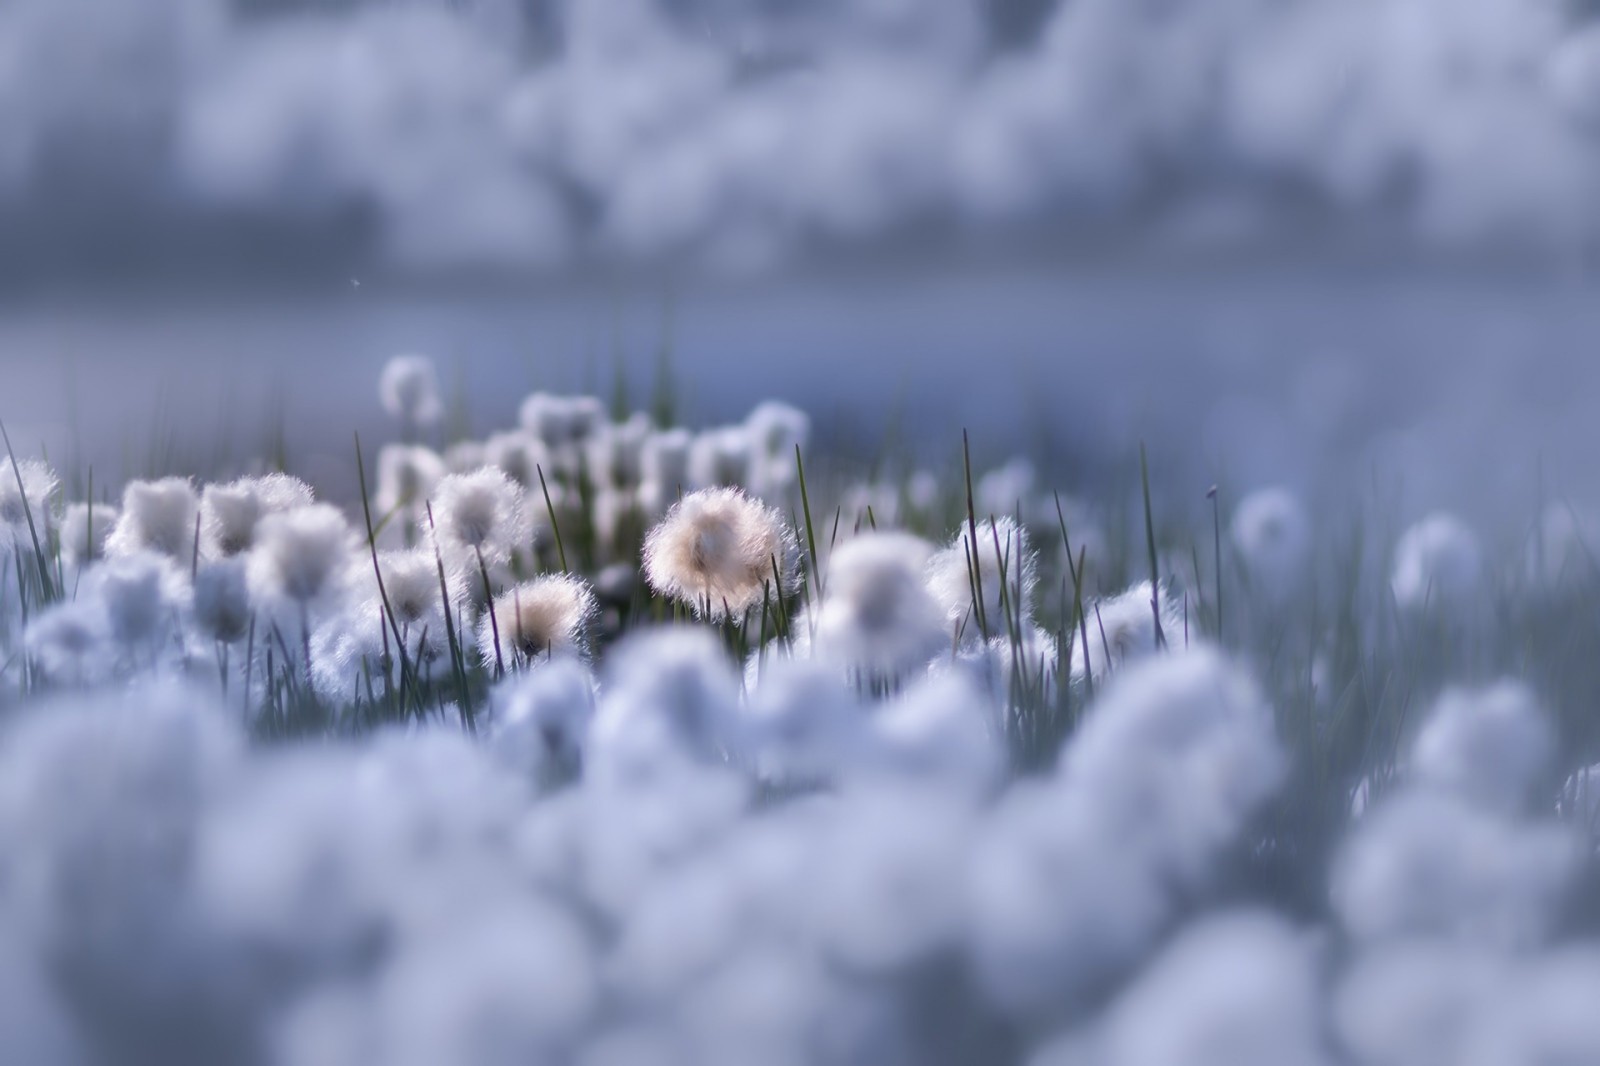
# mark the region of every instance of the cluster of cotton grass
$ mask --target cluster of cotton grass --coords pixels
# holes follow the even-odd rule
[[[1558,658],[1509,658],[1505,618],[1572,620],[1594,575],[1580,511],[1552,504],[1506,574],[1463,521],[1436,515],[1342,568],[1309,507],[1281,488],[1212,506],[1207,539],[1185,544],[1159,528],[1151,493],[1124,509],[1049,492],[1026,462],[953,479],[807,476],[805,416],[767,403],[742,424],[698,433],[613,414],[588,397],[530,396],[515,430],[433,448],[442,408],[430,363],[412,356],[390,364],[380,392],[402,427],[342,508],[288,474],[130,482],[116,502],[71,501],[48,465],[23,458],[0,467],[5,705],[0,707],[0,991],[0,1062],[359,1064],[1032,1064],[1036,1066],[1390,1066],[1600,1061],[1600,949],[1592,946],[1597,769],[1579,769],[1597,738],[1567,711],[1496,673],[1537,677]]]

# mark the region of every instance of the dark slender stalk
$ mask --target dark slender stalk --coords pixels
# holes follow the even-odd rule
[[[1206,494],[1212,505],[1214,542],[1214,608],[1218,642],[1224,641],[1223,581],[1220,522],[1220,503],[1218,486],[1213,485]]]
[[[1151,582],[1151,603],[1156,647],[1165,647],[1167,643],[1161,620],[1160,605],[1160,576],[1152,509],[1147,457],[1145,445],[1140,443],[1140,461],[1146,540]]]
[[[569,572],[563,541],[556,513],[548,489],[544,473],[540,464],[536,464],[536,468],[547,509],[550,518],[552,530],[556,543],[562,571]]]
[[[981,635],[986,642],[989,637],[989,629],[985,611],[981,571],[978,555],[975,509],[969,435],[963,428],[963,456],[968,527],[969,562],[974,588],[974,603]]]

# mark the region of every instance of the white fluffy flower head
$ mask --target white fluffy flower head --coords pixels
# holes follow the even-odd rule
[[[945,611],[948,626],[961,629],[965,640],[980,639],[979,619],[974,606],[974,562],[981,587],[983,618],[992,634],[1007,630],[1007,613],[1027,621],[1032,617],[1033,592],[1037,582],[1037,558],[1029,544],[1027,532],[1007,516],[976,523],[976,552],[972,547],[971,529],[964,526],[948,546],[932,556],[927,565],[928,588]]]
[[[31,550],[34,536],[38,537],[42,546],[53,521],[51,498],[59,484],[53,469],[39,460],[23,460],[19,463],[6,458],[0,461],[0,550],[26,546]]]
[[[1310,522],[1299,500],[1285,489],[1271,488],[1256,491],[1245,497],[1236,508],[1230,526],[1230,537],[1255,588],[1270,598],[1279,598],[1291,591],[1307,577],[1306,570],[1310,558],[1311,540]]]
[[[385,599],[397,625],[403,630],[433,620],[439,615],[442,595],[437,561],[430,549],[417,549],[381,551],[377,561],[383,584],[381,592],[370,559],[358,559],[353,565],[360,570],[360,580],[368,590],[359,609],[366,613],[375,615],[383,610]]]
[[[411,426],[431,425],[439,420],[443,413],[443,406],[440,400],[436,373],[433,362],[425,356],[407,353],[390,359],[381,372],[379,383],[379,395],[384,409],[392,416]]]
[[[536,391],[523,401],[519,411],[519,419],[524,429],[528,430],[552,449],[569,449],[589,438],[605,420],[604,407],[597,398],[586,396],[564,396]]]
[[[387,516],[401,511],[401,521],[413,521],[421,511],[423,502],[431,496],[440,481],[448,472],[445,461],[431,449],[423,445],[386,444],[378,452],[376,486],[373,502],[375,516]],[[480,456],[474,455],[472,468],[483,464]]]
[[[193,604],[194,623],[206,637],[221,644],[232,644],[245,638],[249,630],[253,609],[250,597],[246,564],[243,560],[235,558],[214,562],[200,568],[195,577]]]
[[[796,447],[804,449],[809,440],[811,427],[809,416],[794,406],[778,401],[765,401],[756,406],[747,417],[744,425],[756,450],[766,458],[792,464]]]
[[[811,637],[814,652],[878,675],[891,676],[928,664],[946,646],[945,611],[927,590],[923,578],[924,567],[933,550],[930,544],[907,533],[864,533],[838,549],[830,560],[826,590],[813,616]]]
[[[1465,796],[1489,808],[1513,812],[1521,808],[1552,763],[1556,744],[1553,728],[1528,689],[1516,682],[1505,681],[1478,692],[1452,688],[1443,695],[1416,738],[1412,766],[1419,781]]]
[[[531,537],[523,490],[502,471],[492,467],[485,467],[471,473],[449,475],[440,481],[433,494],[433,516],[440,546],[447,554],[474,558],[480,555],[487,561],[505,561],[520,547],[529,544]]]
[[[721,486],[746,486],[750,478],[753,448],[751,435],[745,427],[739,426],[704,431],[695,437],[691,446],[689,460],[689,475],[691,484],[699,489]]]
[[[272,473],[262,476],[241,478],[227,484],[207,485],[202,492],[200,503],[203,548],[208,556],[214,558],[229,558],[247,551],[254,546],[257,526],[264,515],[310,505],[313,501],[313,493],[309,485],[297,478],[281,473]]]
[[[172,477],[153,481],[133,481],[126,487],[117,523],[106,541],[107,555],[122,556],[151,551],[182,561],[190,561],[193,554],[197,506],[196,493],[191,483],[185,478]]]
[[[316,504],[270,515],[261,520],[257,533],[257,544],[250,561],[252,584],[259,594],[270,597],[280,597],[304,605],[335,591],[351,545],[351,530],[343,514],[331,505]]]
[[[495,598],[492,609],[479,624],[478,638],[484,665],[491,668],[501,665],[508,669],[527,666],[545,659],[587,656],[590,630],[598,606],[589,584],[575,575],[547,575],[516,586]]]
[[[1117,595],[1086,606],[1087,645],[1083,639],[1081,629],[1075,631],[1070,665],[1071,677],[1081,679],[1085,673],[1085,656],[1087,652],[1089,674],[1096,682],[1110,671],[1126,663],[1150,656],[1160,649],[1155,621],[1159,615],[1162,638],[1170,649],[1183,647],[1187,638],[1182,610],[1164,585],[1153,605],[1150,581],[1144,581]]]
[[[649,584],[659,593],[683,603],[713,619],[728,617],[737,620],[761,605],[764,596],[778,597],[779,591],[793,589],[798,578],[798,542],[779,512],[732,487],[693,492],[679,501],[647,536],[644,547],[644,571]]]
[[[1450,609],[1468,606],[1483,590],[1485,571],[1483,554],[1477,536],[1453,515],[1437,513],[1425,518],[1404,532],[1396,544],[1391,586],[1396,602],[1402,609],[1419,610],[1428,605]]]

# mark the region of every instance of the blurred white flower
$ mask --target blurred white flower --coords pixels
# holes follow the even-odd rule
[[[739,682],[724,650],[714,635],[700,627],[667,627],[638,632],[619,644],[608,657],[602,676],[601,697],[590,737],[596,775],[604,785],[644,786],[684,765],[719,764],[746,743],[745,725],[739,713]]]
[[[1486,572],[1482,550],[1476,535],[1452,515],[1437,513],[1425,518],[1405,531],[1396,543],[1391,578],[1391,588],[1397,604],[1404,610],[1417,611],[1427,605],[1446,610],[1458,610],[1474,603],[1485,593]]]
[[[200,500],[203,553],[210,558],[229,558],[248,551],[255,543],[256,528],[262,516],[311,505],[315,497],[309,485],[298,479],[282,473],[271,473],[261,476],[241,478],[228,484],[213,484],[203,487]]]
[[[1517,682],[1505,681],[1480,691],[1451,689],[1442,696],[1418,734],[1412,754],[1412,769],[1416,780],[1431,786],[1448,789],[1492,809],[1513,812],[1523,809],[1553,763],[1557,743],[1553,727],[1529,690]]]
[[[522,427],[532,433],[554,451],[566,452],[587,440],[605,422],[605,409],[597,398],[586,396],[562,396],[539,392],[527,396],[520,406],[519,417]]]
[[[421,355],[409,354],[392,357],[385,365],[379,378],[379,396],[385,411],[409,427],[427,426],[438,422],[444,412],[440,398],[436,373],[432,359]]]
[[[198,503],[194,489],[188,478],[170,477],[154,481],[133,481],[126,486],[118,519],[107,539],[106,552],[108,556],[125,556],[151,550],[183,563],[192,563],[197,529],[196,519]]]
[[[640,495],[653,517],[663,514],[682,493],[692,488],[690,474],[690,455],[693,437],[686,429],[671,429],[651,434],[642,444],[640,458],[642,482]]]
[[[782,460],[792,465],[794,452],[797,447],[804,450],[810,438],[811,424],[808,414],[789,404],[770,400],[758,404],[746,417],[744,427],[758,453],[770,459]]]
[[[827,589],[814,609],[794,624],[797,631],[809,638],[812,653],[876,677],[892,678],[924,666],[949,646],[944,610],[926,589],[923,570],[934,549],[929,543],[907,533],[864,533],[837,550],[829,561]]]
[[[250,627],[253,611],[245,561],[238,559],[227,559],[203,565],[195,575],[193,606],[194,621],[201,634],[209,640],[223,644],[233,644],[246,638]]]
[[[445,462],[433,450],[421,445],[385,444],[378,453],[376,487],[372,505],[374,523],[389,521],[406,527],[405,533],[413,532],[410,527],[422,521],[424,506],[448,471]],[[471,465],[472,470],[483,465],[482,456],[474,455]]]
[[[1232,542],[1248,577],[1252,589],[1270,602],[1281,602],[1308,582],[1311,553],[1311,528],[1309,519],[1298,499],[1286,489],[1270,488],[1253,492],[1240,501],[1234,512],[1229,531]]]
[[[424,548],[417,549],[381,551],[378,555],[377,567],[382,579],[381,591],[370,559],[359,559],[350,564],[359,572],[358,587],[365,589],[358,609],[366,613],[383,612],[386,602],[395,624],[403,631],[432,622],[443,628],[441,589],[437,560],[432,552]]]
[[[1343,850],[1332,871],[1330,893],[1336,913],[1350,936],[1369,944],[1410,937],[1446,939],[1498,949],[1520,949],[1541,943],[1556,921],[1581,857],[1575,835],[1559,825],[1526,823],[1497,812],[1476,808],[1459,796],[1427,790],[1408,790],[1396,795],[1367,815]]]
[[[623,422],[602,425],[587,442],[587,471],[595,484],[615,489],[628,490],[638,485],[644,476],[644,452],[648,442],[655,436],[648,418],[640,413]]]
[[[253,592],[264,599],[284,599],[302,606],[309,606],[324,597],[337,594],[352,545],[352,531],[343,514],[330,504],[316,504],[288,511],[273,513],[262,518],[257,528],[256,547],[251,553],[249,569]]]
[[[1078,787],[1087,790],[1127,848],[1145,847],[1161,868],[1184,884],[1199,880],[1216,849],[1242,832],[1249,818],[1283,783],[1288,767],[1276,736],[1274,713],[1252,678],[1218,651],[1198,645],[1121,670],[1092,704],[1088,718],[1062,753],[1059,772]]]
[[[188,572],[166,556],[151,552],[138,552],[112,558],[92,569],[79,590],[79,599],[95,598],[104,605],[111,636],[125,651],[152,652],[167,640],[178,624],[191,592],[188,586]]]
[[[1600,954],[1591,943],[1556,950],[1508,969],[1499,1000],[1483,1003],[1483,1009],[1470,1017],[1470,1038],[1464,1045],[1460,1066],[1495,1066],[1502,1063],[1583,1063],[1600,1061],[1600,1025],[1591,1006],[1600,992]]]
[[[26,459],[16,463],[8,457],[0,460],[0,556],[14,550],[32,552],[36,537],[40,547],[47,550],[50,531],[54,528],[56,511],[53,498],[60,483],[54,471],[43,461]]]
[[[767,401],[760,404],[749,413],[742,427],[749,443],[748,488],[760,495],[775,499],[797,482],[798,476],[796,449],[804,450],[810,436],[811,427],[809,416],[791,405],[775,401]]]
[[[778,610],[778,596],[792,593],[799,580],[797,539],[779,512],[731,487],[693,492],[679,501],[646,537],[643,556],[644,573],[652,588],[713,620],[728,619],[740,623],[748,612],[760,609],[764,597],[771,597],[771,610]]]
[[[1159,614],[1162,636],[1168,648],[1183,648],[1186,640],[1183,612],[1164,584],[1156,602],[1152,605],[1151,584],[1146,580],[1112,597],[1085,604],[1086,645],[1080,628],[1074,628],[1070,672],[1075,681],[1085,677],[1085,656],[1089,675],[1096,683],[1109,672],[1126,663],[1147,657],[1158,651],[1156,620]]]
[[[931,781],[956,790],[985,790],[998,783],[1005,768],[1005,757],[994,728],[1000,717],[987,692],[960,673],[945,672],[930,675],[878,709],[871,718],[868,758],[875,769],[921,782]]]
[[[807,784],[831,780],[858,767],[867,750],[868,712],[837,669],[810,659],[779,657],[767,664],[758,684],[752,687],[745,708],[744,732],[757,773],[764,779],[791,784]]]
[[[1094,1054],[1086,1059],[1061,1062],[1093,1062],[1109,1066],[1333,1066],[1337,1060],[1323,1050],[1319,961],[1312,939],[1268,912],[1241,912],[1205,919],[1180,935],[1111,1006],[1092,1042]],[[1038,1059],[1035,1066],[1055,1066],[1049,1055]]]
[[[91,685],[111,674],[115,651],[109,645],[110,631],[109,618],[103,604],[90,598],[55,604],[29,622],[25,637],[25,645],[34,667],[47,681],[58,684]]]
[[[497,468],[518,485],[527,490],[538,492],[540,487],[540,470],[544,472],[547,483],[552,474],[552,463],[543,443],[539,438],[525,431],[512,431],[490,435],[483,443],[482,463]]]
[[[440,546],[448,560],[460,565],[474,564],[480,558],[489,563],[503,563],[524,546],[531,548],[531,530],[522,489],[503,472],[490,466],[471,473],[448,475],[437,484],[433,493],[433,517]]]
[[[690,448],[688,476],[690,482],[684,488],[707,489],[721,487],[749,487],[754,444],[745,426],[706,430],[695,436]]]
[[[1504,1001],[1511,972],[1500,954],[1476,946],[1428,940],[1402,940],[1374,945],[1356,958],[1342,976],[1333,1000],[1332,1015],[1340,1041],[1364,1062],[1379,1066],[1460,1066],[1475,1041],[1476,1022]]]
[[[516,771],[530,776],[544,790],[573,780],[581,770],[594,704],[594,684],[587,668],[573,658],[556,660],[543,669],[514,675],[495,688],[490,697],[491,713],[487,740],[492,751]]]

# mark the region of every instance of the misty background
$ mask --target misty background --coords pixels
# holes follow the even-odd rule
[[[0,413],[20,450],[82,455],[110,479],[138,473],[169,437],[255,446],[280,411],[290,443],[341,485],[351,429],[380,432],[371,381],[396,351],[423,350],[456,373],[482,431],[532,388],[607,387],[620,361],[642,397],[665,342],[690,416],[715,422],[775,394],[807,406],[838,438],[872,445],[893,409],[902,434],[948,453],[967,426],[987,454],[1030,448],[1084,483],[1145,439],[1164,476],[1199,493],[1210,478],[1352,488],[1398,485],[1410,510],[1442,505],[1530,521],[1543,492],[1595,497],[1595,261],[1600,228],[1600,21],[1595,4],[1565,0],[0,0]]]

